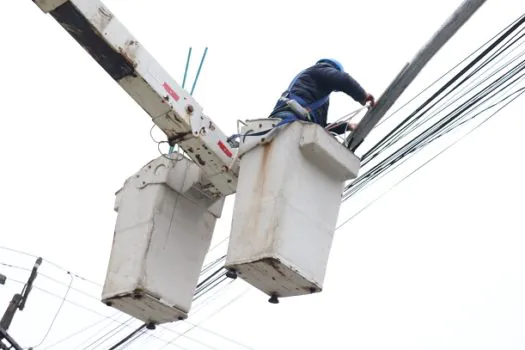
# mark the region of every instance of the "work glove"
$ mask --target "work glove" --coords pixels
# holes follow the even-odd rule
[[[375,99],[373,95],[369,94],[367,94],[367,96],[364,102],[365,106],[369,101],[370,105],[369,103],[370,108],[374,107],[375,105]]]

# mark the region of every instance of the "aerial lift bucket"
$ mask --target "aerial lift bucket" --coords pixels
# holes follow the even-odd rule
[[[116,194],[115,209],[118,213],[110,259],[102,296],[103,302],[146,323],[159,324],[187,318],[206,253],[209,249],[216,220],[220,217],[224,202],[224,197],[210,198],[202,194],[201,188],[204,182],[202,172],[196,164],[183,157],[179,160],[171,160],[161,156],[148,164],[126,181],[123,187]]]
[[[357,177],[361,160],[318,124],[296,121],[283,127],[274,128],[281,119],[266,118],[258,120],[248,120],[242,131],[239,149],[240,169],[229,244],[225,266],[229,271],[230,276],[235,275],[272,297],[271,301],[276,302],[278,297],[287,297],[321,292],[341,201],[341,195],[345,181]],[[259,134],[265,130],[272,130],[264,135],[253,136],[249,134]]]

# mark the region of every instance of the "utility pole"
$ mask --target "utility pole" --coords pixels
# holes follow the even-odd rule
[[[29,295],[32,289],[33,283],[37,276],[37,271],[42,262],[42,258],[40,256],[36,261],[27,282],[24,286],[21,294],[15,294],[8,306],[0,322],[0,350],[8,350],[12,349],[17,350],[23,350],[21,346],[7,333],[8,329],[11,324],[17,310],[23,311]],[[4,341],[8,342],[6,345]]]

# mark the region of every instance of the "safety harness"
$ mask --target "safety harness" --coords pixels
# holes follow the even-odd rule
[[[279,101],[285,104],[276,108],[270,117],[274,116],[282,120],[279,123],[270,129],[243,135],[239,134],[235,134],[227,138],[227,142],[234,148],[236,148],[240,145],[234,140],[238,137],[255,136],[264,135],[273,129],[293,122],[300,119],[318,124],[320,124],[316,115],[316,110],[323,105],[328,102],[329,95],[326,96],[308,105],[306,103],[301,97],[291,93],[291,90],[299,77],[304,71],[303,69],[293,80],[286,91],[280,97]],[[288,111],[284,108],[286,105],[292,112]]]
[[[329,101],[329,95],[326,96],[308,105],[306,103],[301,97],[291,93],[293,87],[298,79],[304,72],[303,69],[293,80],[286,91],[280,97],[279,101],[284,103],[288,107],[298,116],[308,121],[313,122],[319,124],[319,121],[317,117],[317,109]],[[278,114],[282,111],[282,107],[277,109],[273,114]]]

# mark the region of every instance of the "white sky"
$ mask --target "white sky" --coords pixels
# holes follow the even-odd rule
[[[522,221],[525,170],[520,167],[524,101],[523,97],[336,232],[324,288],[320,294],[283,300],[278,306],[268,304],[266,296],[238,281],[188,321],[202,323],[168,349],[232,349],[243,348],[210,333],[215,332],[257,349],[328,348],[378,349],[522,349],[525,345],[525,226]],[[99,284],[104,282],[116,215],[113,210],[114,193],[126,178],[159,154],[149,135],[150,119],[50,16],[44,16],[31,1],[8,0],[0,13],[2,84],[0,154],[4,167],[2,178],[0,245],[42,256]],[[127,0],[108,0],[104,2],[180,83],[189,46],[195,47],[189,80],[191,84],[205,44],[210,49],[194,96],[226,133],[234,133],[236,119],[265,118],[291,78],[300,70],[325,56],[338,58],[364,87],[378,97],[405,63],[462,1],[457,0],[427,1],[295,1],[279,2]],[[517,1],[490,0],[426,68],[403,98],[412,96],[499,31],[525,10],[525,3]],[[75,278],[74,287],[96,298],[73,291],[66,298],[86,308],[66,302],[44,345],[50,345],[113,312],[97,301],[101,288]],[[61,300],[35,288],[24,311],[17,313],[10,332],[24,346],[36,345],[43,338]],[[331,120],[359,106],[348,97],[334,96],[330,113]],[[214,243],[228,236],[233,198],[229,199],[215,232]],[[0,250],[0,262],[30,268],[35,259]],[[10,281],[0,288],[0,310],[22,286]],[[62,296],[66,287],[39,275],[36,286]],[[40,272],[67,285],[69,277],[61,270],[44,263]],[[86,332],[52,349],[73,349],[93,334]],[[26,281],[27,272],[0,266],[0,272],[20,281]],[[134,349],[159,349],[163,342],[151,337],[144,343],[136,342]],[[173,339],[177,334],[159,328],[154,334],[163,339]],[[246,289],[247,293],[211,317],[207,317]],[[179,332],[188,328],[183,322],[169,328]],[[351,215],[343,205],[341,219]],[[116,326],[108,321],[103,332]]]

